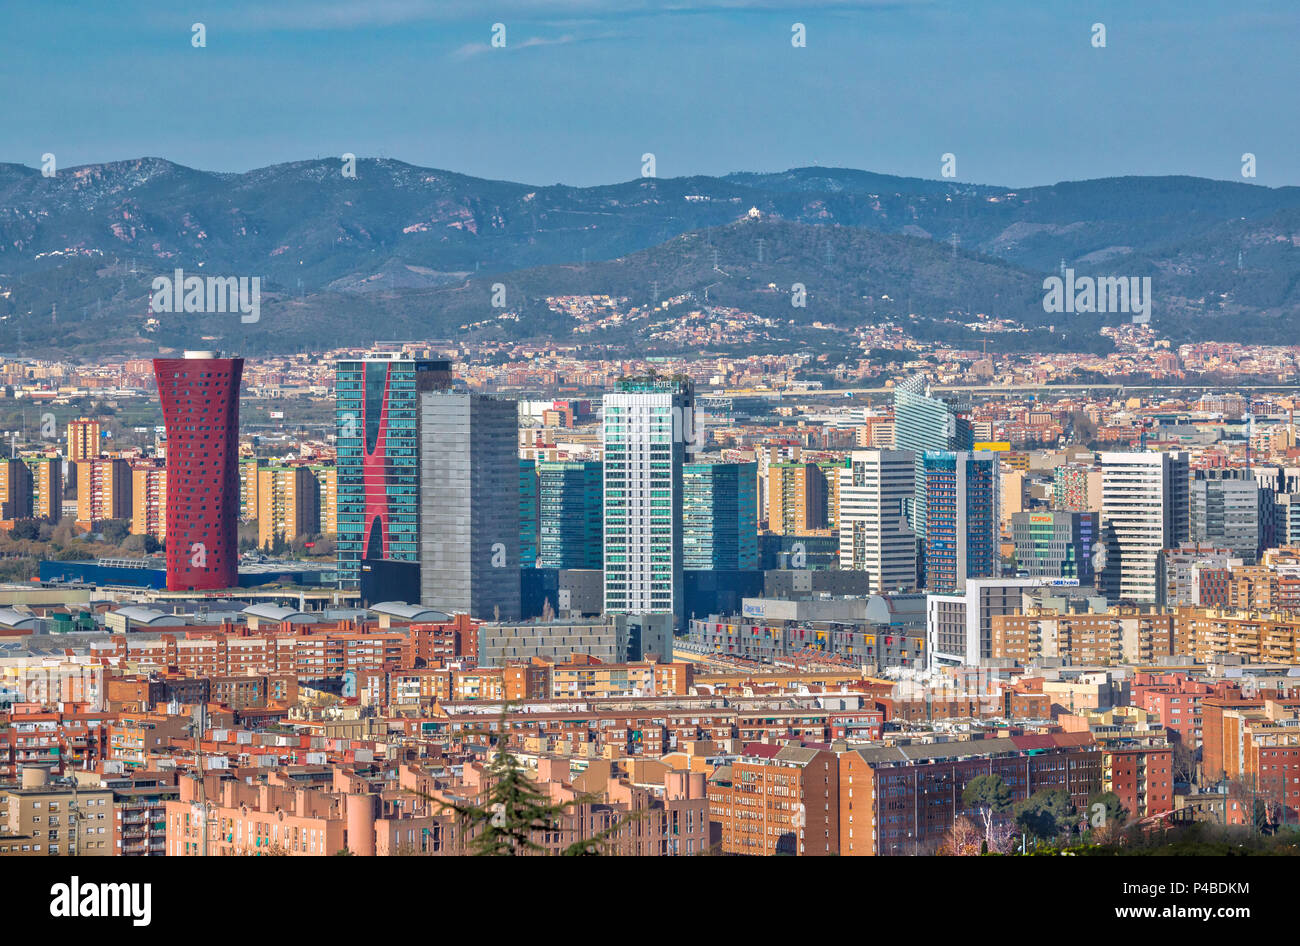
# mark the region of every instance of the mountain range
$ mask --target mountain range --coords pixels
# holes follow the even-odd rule
[[[574,323],[545,306],[545,296],[603,292],[643,303],[676,296],[749,310],[785,324],[775,342],[806,343],[813,322],[849,329],[889,320],[956,343],[977,337],[963,326],[978,314],[1020,322],[1028,332],[977,336],[994,347],[1101,350],[1100,325],[1128,320],[1125,315],[1048,315],[1042,309],[1042,279],[1066,265],[1081,274],[1152,277],[1155,327],[1177,341],[1208,339],[1293,343],[1300,313],[1300,190],[1184,177],[1111,178],[1022,189],[897,177],[850,169],[804,168],[780,172],[638,180],[586,188],[493,181],[381,159],[358,161],[352,178],[337,158],[302,161],[236,174],[198,171],[154,157],[63,169],[52,177],[22,165],[0,164],[0,350],[83,355],[205,343],[251,354],[366,343],[379,338],[455,337],[471,324],[484,338],[566,338]],[[242,325],[236,315],[152,315],[148,310],[150,281],[180,268],[191,274],[260,276],[263,298],[259,322]],[[490,303],[496,285],[506,286],[506,321]],[[807,306],[792,307],[789,293],[796,282],[807,288]],[[644,347],[633,333],[613,332],[601,340]]]

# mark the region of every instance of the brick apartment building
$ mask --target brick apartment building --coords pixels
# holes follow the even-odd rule
[[[845,751],[840,758],[840,853],[844,855],[908,855],[933,853],[958,815],[966,813],[961,795],[970,781],[981,775],[999,775],[1008,785],[1016,802],[1042,789],[1059,789],[1066,792],[1077,807],[1083,808],[1102,783],[1102,757],[1087,734],[1063,734],[989,739],[936,744],[862,748]]]
[[[1202,701],[1207,698],[1231,699],[1239,695],[1239,688],[1233,683],[1222,681],[1211,683],[1192,680],[1187,674],[1172,673],[1139,672],[1134,675],[1131,691],[1133,705],[1151,712],[1172,735],[1175,740],[1190,748],[1200,747],[1202,740]]]
[[[810,856],[838,854],[840,850],[839,756],[826,745],[751,743],[745,745],[739,758],[713,772],[708,791],[711,817],[720,827],[721,853],[768,856],[779,854]]]
[[[1102,790],[1112,792],[1118,797],[1130,820],[1138,820],[1173,810],[1172,750],[1168,747],[1138,746],[1134,747],[1109,747],[1102,750]]]
[[[1300,813],[1300,700],[1263,698],[1255,700],[1233,700],[1205,699],[1204,706],[1203,774],[1207,783],[1222,779],[1233,780],[1275,808],[1279,817],[1295,824]]]

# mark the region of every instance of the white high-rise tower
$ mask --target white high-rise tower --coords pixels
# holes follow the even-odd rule
[[[621,379],[617,391],[603,398],[605,611],[637,615],[667,614],[678,629],[684,623],[682,510],[683,490],[683,464],[699,433],[694,426],[692,386],[688,380],[652,377]]]
[[[840,470],[839,507],[840,568],[868,571],[872,591],[876,593],[915,589],[917,576],[916,537],[908,522],[909,507],[914,498],[914,453],[906,450],[853,451],[849,467]]]
[[[1186,452],[1104,452],[1100,455],[1102,471],[1102,531],[1105,550],[1104,565],[1099,581],[1110,601],[1158,602],[1162,550],[1179,546],[1189,538],[1189,461]]]

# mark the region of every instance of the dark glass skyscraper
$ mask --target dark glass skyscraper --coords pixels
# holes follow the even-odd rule
[[[244,360],[238,358],[224,359],[209,351],[186,351],[181,359],[154,359],[154,366],[167,434],[166,470],[167,474],[166,533],[167,588],[172,591],[215,590],[235,587],[238,582],[237,525],[241,508],[238,465],[239,393]]]
[[[408,359],[399,355],[375,355],[337,362],[335,387],[337,431],[338,509],[337,564],[341,589],[358,590],[362,560],[404,562],[418,568],[419,479],[417,431],[418,397],[421,390],[442,390],[451,386],[450,362]]]

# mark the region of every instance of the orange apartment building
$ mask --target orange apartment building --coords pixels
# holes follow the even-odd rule
[[[568,662],[552,665],[550,669],[551,689],[547,696],[551,698],[598,699],[636,695],[684,695],[688,692],[693,665],[684,662],[674,663],[658,663],[646,661],[623,664],[605,664],[593,657],[575,654]]]
[[[542,659],[534,658],[526,663],[511,664],[501,668],[505,700],[516,701],[550,699],[552,692],[552,664]]]
[[[1222,778],[1237,781],[1254,795],[1273,807],[1278,816],[1286,822],[1294,824],[1300,812],[1300,699],[1223,700],[1207,699],[1205,703],[1206,738],[1203,755],[1204,778],[1211,781]]]
[[[1220,681],[1212,684],[1193,680],[1184,673],[1137,672],[1131,685],[1131,705],[1147,710],[1182,744],[1191,748],[1199,747],[1202,742],[1202,701],[1207,698],[1229,699],[1240,698],[1240,689],[1236,684]]]
[[[109,742],[108,737],[112,713],[93,710],[92,704],[80,702],[62,702],[49,706],[33,702],[17,702],[11,707],[9,725],[0,732],[0,778],[15,778],[23,766],[38,765],[50,768],[57,775],[70,769],[92,767],[107,755]]]
[[[1264,661],[1296,662],[1300,655],[1300,615],[1271,612],[1236,612],[1211,609],[1179,609],[1177,619],[1186,629],[1184,633],[1190,644],[1190,654],[1198,661],[1204,663],[1216,661],[1226,655],[1238,655]]]
[[[811,462],[770,463],[767,470],[768,488],[768,507],[767,514],[768,532],[784,535],[804,535],[829,528],[828,511],[829,488],[826,475],[818,464]]]
[[[267,548],[279,537],[289,542],[301,535],[320,533],[320,491],[318,481],[310,468],[304,465],[269,465],[258,470],[257,511],[259,547]]]
[[[157,463],[136,463],[132,468],[132,502],[131,533],[137,535],[150,535],[161,543],[166,537],[166,512],[167,476],[165,466]]]
[[[108,758],[121,762],[130,769],[148,767],[152,754],[162,751],[175,742],[189,737],[188,727],[189,717],[169,715],[163,712],[121,712],[108,728],[109,749]]]
[[[993,658],[1012,660],[1022,667],[1039,658],[1060,658],[1076,665],[1104,665],[1120,663],[1144,663],[1175,653],[1175,621],[1173,615],[1120,608],[1101,614],[1061,613],[1034,609],[1024,614],[998,615],[991,618]]]
[[[892,449],[894,445],[894,420],[892,416],[870,416],[865,419],[863,424],[856,428],[856,447],[863,449]]]
[[[96,523],[108,520],[128,520],[132,515],[132,472],[130,463],[123,459],[88,459],[75,462],[77,485],[77,523],[81,528],[93,529]]]
[[[244,458],[239,461],[240,495],[240,515],[241,521],[251,521],[257,519],[259,507],[259,479],[260,471],[266,467],[268,461],[252,458]]]
[[[338,481],[336,465],[316,464],[309,467],[317,481],[319,500],[319,533],[335,536],[338,532],[337,513]]]
[[[240,626],[224,625],[219,629],[205,630],[188,629],[142,640],[130,635],[113,635],[104,647],[97,649],[94,656],[134,660],[141,669],[161,671],[173,669],[189,677],[241,676],[251,674],[296,674],[302,681],[342,677],[345,672],[371,668],[407,669],[415,667],[415,645],[410,634],[396,630],[371,632],[334,629],[320,625],[305,625],[293,630],[263,630],[253,633]],[[340,622],[339,627],[355,627],[348,622]]]
[[[33,474],[28,465],[21,459],[0,459],[0,520],[9,523],[22,519],[30,519],[33,515]]]
[[[82,417],[68,422],[67,431],[67,455],[69,462],[74,463],[84,460],[98,458],[101,452],[101,435],[100,424],[97,419]]]
[[[32,474],[32,514],[35,518],[56,522],[62,519],[63,488],[62,475],[62,458],[55,456],[36,456],[24,458]]]
[[[369,793],[367,783],[337,765],[329,789],[295,787],[285,784],[253,784],[210,776],[205,779],[202,808],[196,778],[186,777],[179,781],[179,800],[166,802],[166,852],[168,856],[202,856],[205,845],[208,856],[329,856],[345,851],[358,856],[443,853],[453,827],[449,815],[435,813],[435,804],[409,791],[394,797],[385,793]]]
[[[1249,762],[1246,755],[1246,747],[1256,727],[1261,736],[1269,731],[1271,723],[1274,728],[1285,728],[1285,722],[1300,715],[1300,698],[1279,698],[1270,693],[1258,698],[1205,698],[1202,703],[1203,733],[1202,770],[1207,781],[1241,778],[1248,770]]]
[[[416,707],[445,702],[451,699],[451,670],[438,667],[425,667],[391,671],[387,675],[387,693],[386,706],[391,711],[401,707]]]
[[[445,664],[457,658],[477,658],[478,648],[477,630],[479,622],[464,614],[457,614],[451,621],[443,623],[415,623],[408,626],[408,632],[413,637],[416,657],[431,666]],[[381,615],[380,628],[388,627],[385,615]]]
[[[840,853],[840,809],[839,758],[828,746],[766,743],[750,743],[733,763],[719,767],[710,779],[708,791],[711,819],[719,825],[722,854],[823,856]]]

